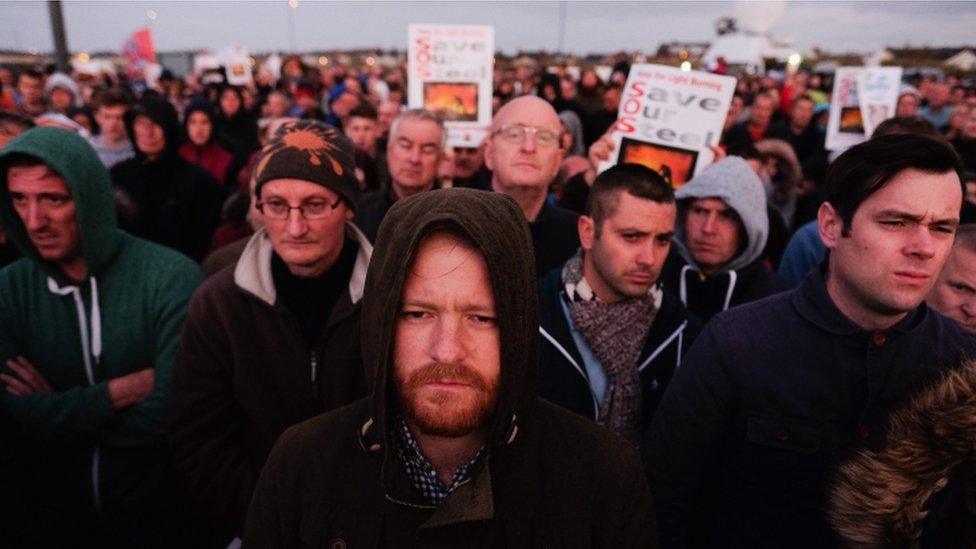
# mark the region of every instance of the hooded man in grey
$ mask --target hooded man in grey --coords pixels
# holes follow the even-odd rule
[[[753,301],[787,289],[760,258],[770,232],[764,189],[759,178],[744,159],[732,156],[715,163],[676,191],[678,214],[674,246],[662,274],[665,291],[677,294],[686,307],[706,322],[714,315],[733,306]]]

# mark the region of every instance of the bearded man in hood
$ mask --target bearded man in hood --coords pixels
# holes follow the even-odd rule
[[[371,397],[292,427],[281,436],[263,471],[249,511],[244,544],[251,547],[348,546],[358,547],[463,546],[474,547],[525,546],[656,547],[649,492],[633,448],[601,427],[539,399],[535,394],[537,305],[531,240],[527,222],[515,202],[504,195],[466,189],[443,189],[400,200],[390,210],[380,228],[366,282],[363,301],[363,358],[372,378]]]

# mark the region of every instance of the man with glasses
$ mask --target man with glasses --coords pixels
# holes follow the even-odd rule
[[[500,109],[494,118],[489,138],[484,144],[485,166],[493,171],[492,190],[511,196],[517,203],[529,223],[535,255],[536,276],[541,276],[550,270],[560,266],[574,254],[579,246],[577,227],[578,214],[554,205],[547,200],[549,185],[556,178],[565,152],[562,142],[562,125],[556,112],[545,100],[532,96],[523,96],[509,102]]]
[[[287,123],[261,152],[255,171],[257,205],[267,224],[252,237],[238,262],[209,278],[191,301],[173,385],[171,439],[176,467],[184,474],[188,489],[227,527],[227,533],[240,536],[256,479],[275,440],[288,426],[366,396],[366,387],[360,356],[360,300],[372,246],[351,222],[359,196],[352,144],[333,127],[311,119]]]
[[[436,114],[421,109],[414,109],[403,112],[392,123],[386,149],[389,178],[380,188],[364,196],[356,213],[355,223],[371,241],[375,240],[378,228],[389,209],[397,200],[435,188],[437,168],[443,154],[445,132],[443,122]]]

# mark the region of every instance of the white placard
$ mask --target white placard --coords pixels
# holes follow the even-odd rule
[[[219,53],[219,58],[226,71],[227,80],[229,84],[239,86],[245,86],[251,84],[253,79],[249,53],[248,49],[243,46],[230,46]]]
[[[442,115],[448,132],[447,145],[453,147],[477,147],[487,135],[491,122],[493,62],[494,54],[494,32],[491,26],[434,25],[412,24],[408,26],[408,105],[412,108],[423,108]]]
[[[642,164],[658,171],[677,189],[712,162],[714,155],[710,148],[719,144],[724,123],[736,85],[736,78],[704,72],[684,71],[676,67],[648,64],[632,65],[621,99],[617,121],[612,136],[616,145],[614,156],[600,166],[600,171],[618,163],[628,162]]]
[[[878,124],[894,116],[896,110],[902,74],[902,67],[870,67],[861,71],[858,77],[859,98],[866,136],[871,136]]]
[[[843,150],[865,141],[882,121],[893,116],[895,112],[902,71],[901,67],[840,67],[835,74],[826,138],[826,149],[834,151]]]

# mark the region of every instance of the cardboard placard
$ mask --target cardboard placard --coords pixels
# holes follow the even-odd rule
[[[841,67],[836,70],[827,127],[826,148],[832,151],[843,150],[865,141],[874,131],[879,123],[894,116],[902,74],[902,67]]]
[[[674,67],[649,64],[632,65],[621,99],[617,123],[612,134],[616,147],[612,159],[600,165],[600,172],[617,163],[636,163],[645,165],[659,172],[677,189],[712,162],[714,155],[709,147],[718,145],[736,83],[736,78],[703,72],[685,71]]]
[[[432,25],[413,24],[408,26],[408,104],[410,108],[423,108],[439,114],[444,119],[447,130],[447,145],[453,147],[477,147],[487,135],[491,120],[494,37],[493,26]]]

